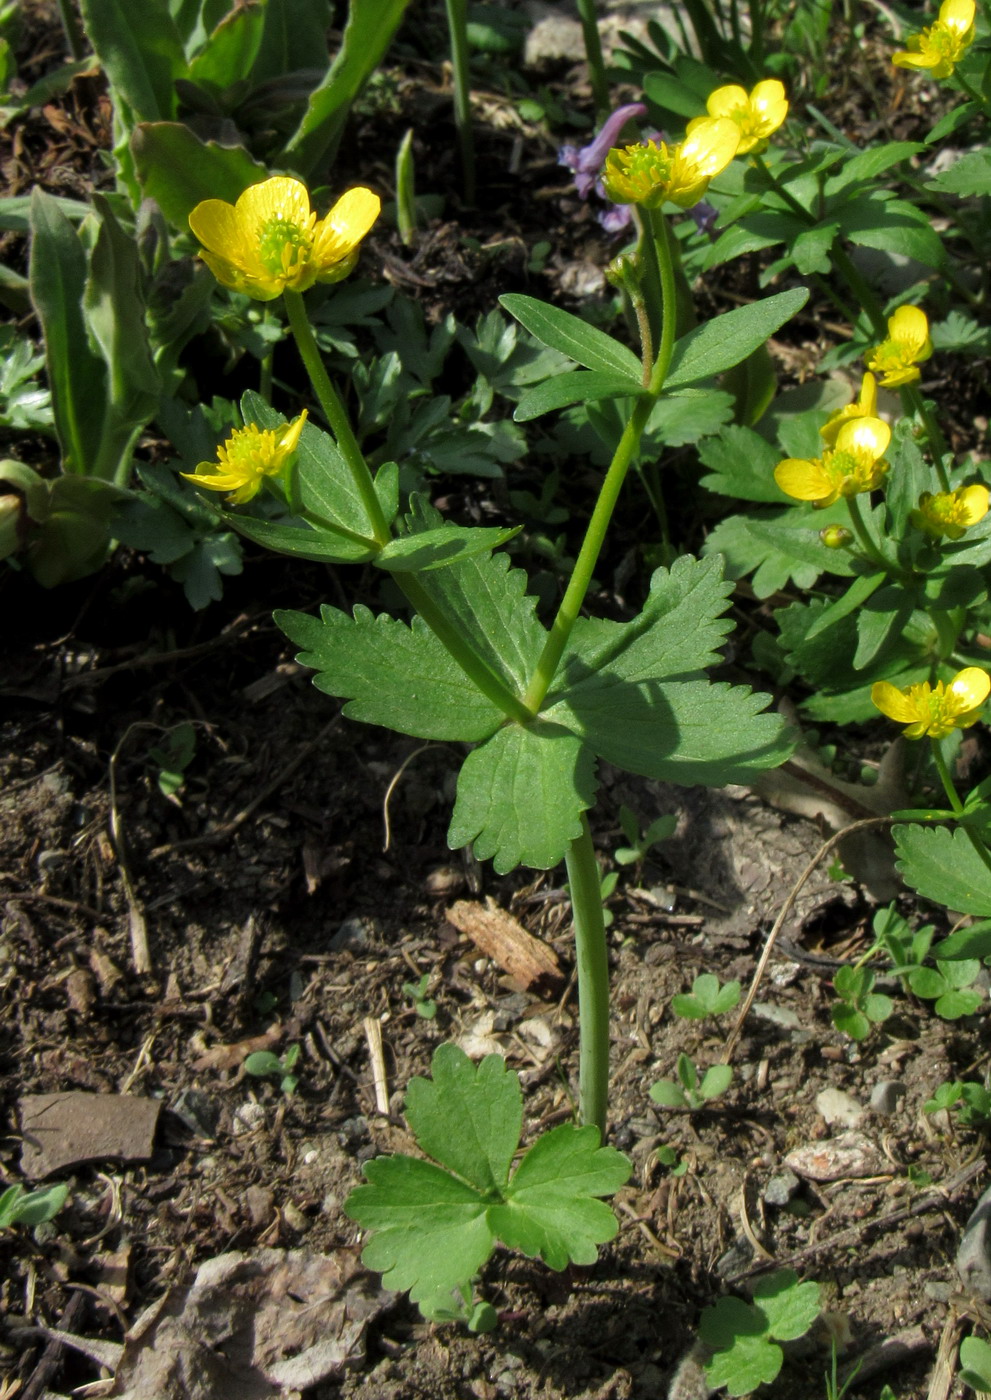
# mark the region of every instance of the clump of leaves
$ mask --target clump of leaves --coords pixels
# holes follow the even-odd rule
[[[831,1014],[834,1025],[842,1032],[858,1042],[867,1038],[873,1025],[884,1022],[893,1013],[893,1002],[886,995],[874,992],[875,975],[868,967],[860,965],[846,965],[837,970],[833,985],[839,999],[832,1007]]]
[[[346,1213],[371,1235],[361,1258],[367,1267],[382,1273],[385,1288],[408,1291],[426,1318],[452,1317],[452,1299],[463,1299],[499,1241],[560,1271],[570,1263],[589,1264],[596,1259],[598,1245],[614,1237],[618,1228],[613,1211],[598,1197],[611,1196],[629,1178],[630,1161],[613,1148],[600,1146],[598,1130],[565,1123],[544,1134],[528,1149],[513,1174],[509,1173],[522,1131],[522,1097],[518,1078],[498,1055],[489,1055],[476,1066],[458,1047],[444,1043],[433,1054],[431,1079],[413,1078],[407,1092],[406,1115],[417,1144],[430,1160],[399,1154],[374,1159],[364,1166],[367,1183],[353,1190],[345,1205]]]
[[[741,983],[734,980],[721,985],[716,975],[703,973],[694,980],[691,994],[677,994],[672,998],[671,1007],[675,1015],[683,1019],[701,1020],[726,1014],[738,1005],[741,994]]]
[[[991,1092],[982,1084],[972,1081],[944,1081],[935,1091],[932,1098],[924,1104],[924,1112],[934,1114],[942,1110],[955,1110],[958,1121],[963,1126],[985,1128],[991,1123]]]
[[[245,1073],[260,1078],[275,1076],[281,1076],[280,1088],[282,1093],[288,1096],[293,1094],[298,1086],[299,1078],[293,1072],[301,1053],[301,1048],[297,1043],[289,1047],[281,1058],[270,1051],[257,1051],[247,1056],[244,1062]]]
[[[417,1015],[425,1019],[431,1020],[435,1018],[437,1010],[436,1002],[426,996],[430,978],[430,973],[424,973],[416,983],[408,982],[403,983],[402,989],[405,996],[412,1000]]]
[[[68,1196],[69,1185],[61,1183],[28,1192],[19,1184],[14,1184],[0,1194],[0,1231],[19,1224],[32,1227],[50,1220],[62,1209]]]
[[[755,1287],[752,1304],[734,1297],[725,1297],[702,1313],[699,1328],[700,1339],[716,1353],[705,1369],[706,1380],[713,1389],[726,1388],[731,1397],[748,1395],[760,1385],[772,1383],[780,1373],[784,1354],[778,1343],[799,1338],[807,1332],[819,1314],[819,1286],[813,1282],[800,1283],[793,1270],[780,1270],[762,1279]]]
[[[24,431],[52,432],[53,420],[50,390],[37,382],[37,376],[45,365],[44,354],[35,352],[30,342],[18,333],[13,326],[0,327],[0,427]]]
[[[676,1066],[677,1080],[661,1080],[654,1083],[649,1090],[651,1099],[662,1107],[696,1110],[725,1092],[732,1081],[733,1073],[731,1065],[720,1064],[710,1067],[700,1079],[698,1070],[693,1061],[683,1052],[678,1058]]]
[[[614,854],[615,861],[622,866],[639,863],[645,858],[653,846],[673,835],[677,824],[677,817],[670,814],[659,817],[642,830],[638,819],[631,809],[624,804],[620,808],[619,817],[622,830],[628,844],[617,848]]]

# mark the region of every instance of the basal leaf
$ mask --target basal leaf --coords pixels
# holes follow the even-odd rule
[[[160,377],[153,363],[148,338],[145,301],[141,288],[142,276],[137,243],[123,232],[105,196],[95,192],[92,197],[95,211],[99,218],[99,229],[90,251],[89,270],[83,304],[88,328],[106,363],[115,420],[129,427],[145,423],[156,409],[161,389]]]
[[[713,684],[705,680],[630,682],[605,672],[600,672],[572,689],[545,715],[579,733],[598,756],[620,768],[647,777],[687,785],[720,785],[749,782],[755,773],[784,762],[794,747],[778,714],[762,713],[770,697],[723,683]]]
[[[422,1151],[484,1193],[505,1188],[522,1127],[522,1099],[518,1076],[508,1070],[503,1058],[495,1053],[486,1057],[476,1066],[458,1046],[448,1043],[438,1047],[431,1060],[431,1078],[415,1077],[409,1084],[406,1100],[406,1117]]]
[[[618,1227],[612,1208],[596,1197],[614,1194],[630,1176],[631,1165],[627,1158],[611,1147],[600,1147],[598,1129],[564,1124],[542,1135],[530,1148],[509,1184],[506,1203],[490,1209],[489,1224],[499,1240],[531,1257],[539,1255],[552,1269],[563,1270],[568,1263],[591,1264],[597,1256],[597,1245],[615,1237]]]
[[[242,536],[270,550],[293,557],[326,563],[351,563],[366,562],[373,557],[374,549],[329,528],[319,529],[264,520],[231,512],[221,514],[218,518]]]
[[[704,465],[712,470],[701,478],[701,484],[711,491],[748,501],[782,504],[788,499],[774,481],[773,472],[782,456],[775,446],[750,428],[731,425],[699,447],[699,456]]]
[[[478,1191],[431,1162],[400,1155],[376,1158],[363,1167],[367,1182],[348,1195],[347,1212],[364,1229],[376,1232],[363,1250],[362,1261],[369,1268],[382,1273],[385,1288],[408,1291],[415,1303],[467,1284],[489,1258],[495,1241],[486,1217],[487,1204]]]
[[[806,302],[809,296],[807,289],[793,289],[713,318],[690,332],[676,343],[665,385],[667,390],[683,387],[715,375],[739,363],[792,317]]]
[[[523,294],[510,293],[500,297],[500,304],[512,315],[541,343],[559,351],[587,369],[618,376],[639,386],[642,382],[642,364],[631,350],[602,331],[564,310]]]
[[[735,1340],[731,1350],[717,1353],[705,1368],[705,1378],[713,1391],[725,1387],[730,1397],[748,1396],[761,1385],[772,1383],[779,1374],[783,1361],[783,1353],[780,1347],[763,1336],[741,1336]]]
[[[543,718],[528,725],[506,724],[468,755],[458,777],[457,797],[448,835],[452,850],[473,842],[477,859],[492,858],[496,873],[504,874],[521,864],[538,869],[551,869],[563,859],[570,844],[581,833],[581,815],[593,804],[596,784],[594,756],[573,731]]]
[[[546,380],[524,393],[513,415],[515,422],[530,421],[546,413],[577,403],[593,402],[605,398],[637,396],[643,392],[642,379],[613,372],[573,370]]]
[[[298,654],[300,662],[315,669],[314,685],[327,693],[348,700],[343,712],[350,717],[421,738],[478,741],[493,733],[503,718],[502,712],[481,694],[421,620],[415,617],[412,627],[385,615],[374,616],[366,607],[356,605],[353,618],[324,604],[320,619],[304,613],[279,610],[275,615],[276,622],[303,651]]]
[[[204,141],[183,122],[145,122],[137,125],[131,137],[130,146],[137,178],[144,194],[156,202],[169,222],[185,233],[188,229],[188,215],[197,204],[208,198],[219,198],[234,204],[243,190],[267,177],[265,167],[255,162],[242,146],[223,146],[216,141]]]
[[[820,1310],[820,1293],[818,1284],[812,1281],[800,1284],[797,1275],[791,1269],[782,1269],[758,1282],[754,1290],[754,1304],[766,1317],[768,1334],[780,1341],[791,1341],[803,1336],[815,1322]]]
[[[733,580],[751,574],[754,593],[759,598],[769,597],[791,582],[804,589],[811,587],[823,572],[852,573],[848,560],[827,549],[818,538],[818,530],[829,523],[845,524],[848,516],[844,502],[814,515],[810,507],[795,507],[783,512],[754,511],[724,519],[710,533],[702,547],[706,556],[719,555],[724,557],[728,576]]]
[[[979,854],[967,832],[959,828],[952,830],[947,827],[928,827],[916,824],[906,824],[893,827],[897,856],[897,867],[908,885],[924,898],[954,911],[986,917],[991,916],[991,870]]]
[[[132,120],[148,121],[167,120],[174,115],[176,106],[175,79],[185,75],[186,63],[181,40],[166,0],[145,0],[139,5],[124,0],[81,0],[81,8],[87,38],[92,45],[112,87],[116,103],[123,97]]]
[[[469,528],[452,525],[444,525],[428,531],[391,540],[374,558],[376,566],[391,572],[419,572],[449,567],[453,564],[465,561],[478,554],[488,553],[517,534],[520,528]]]

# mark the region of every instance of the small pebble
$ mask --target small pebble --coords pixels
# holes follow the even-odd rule
[[[843,1090],[835,1088],[827,1088],[818,1094],[815,1101],[817,1110],[830,1126],[838,1126],[848,1129],[854,1129],[860,1126],[865,1116],[865,1110],[855,1098]]]
[[[991,1187],[981,1197],[966,1224],[956,1257],[956,1268],[964,1285],[972,1294],[986,1301],[991,1300]]]
[[[872,1090],[870,1098],[870,1107],[876,1113],[882,1116],[891,1116],[897,1112],[907,1093],[906,1086],[899,1080],[885,1080],[877,1083]]]
[[[799,1178],[790,1169],[786,1169],[768,1181],[763,1193],[763,1199],[767,1204],[777,1206],[786,1206],[800,1186]]]
[[[785,1159],[786,1165],[801,1177],[820,1182],[836,1181],[846,1177],[859,1178],[880,1174],[889,1165],[875,1145],[860,1132],[848,1131],[832,1139],[804,1146],[789,1153]]]

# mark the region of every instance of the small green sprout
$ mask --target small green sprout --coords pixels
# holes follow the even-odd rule
[[[62,1183],[28,1192],[18,1184],[12,1185],[0,1194],[0,1231],[19,1224],[33,1227],[51,1220],[63,1207],[68,1196],[69,1188],[68,1184]]]
[[[656,1157],[659,1164],[667,1168],[672,1177],[680,1177],[685,1175],[688,1169],[688,1162],[680,1157],[675,1149],[667,1144],[663,1144],[656,1149]]]
[[[299,1078],[292,1072],[301,1054],[301,1048],[297,1043],[289,1047],[281,1058],[270,1051],[258,1051],[247,1056],[244,1062],[245,1072],[255,1077],[281,1076],[280,1089],[287,1096],[291,1096],[298,1086]]]
[[[673,815],[667,815],[657,818],[642,831],[638,819],[629,807],[622,805],[619,814],[620,824],[629,845],[618,847],[613,856],[619,865],[639,864],[644,859],[653,846],[669,838],[674,833],[678,819]]]
[[[971,1336],[961,1342],[959,1350],[959,1380],[979,1394],[991,1394],[991,1345],[983,1339]]]
[[[924,1111],[929,1114],[956,1109],[959,1123],[963,1126],[985,1128],[991,1123],[991,1093],[985,1086],[973,1081],[945,1081],[935,1089],[934,1096],[923,1105]]]
[[[752,1305],[734,1297],[724,1297],[702,1313],[699,1328],[700,1339],[716,1353],[705,1369],[706,1380],[712,1389],[726,1388],[731,1397],[745,1396],[776,1379],[783,1363],[783,1352],[778,1342],[794,1340],[804,1335],[816,1320],[820,1309],[818,1285],[813,1282],[800,1283],[796,1274],[787,1268],[763,1278],[754,1289]]]
[[[726,1014],[738,1005],[741,994],[741,983],[734,980],[721,985],[718,978],[711,974],[704,973],[695,978],[691,994],[680,994],[672,997],[671,1008],[675,1015],[683,1019],[701,1020]]]
[[[148,750],[148,759],[155,768],[158,788],[165,798],[179,805],[178,795],[185,783],[185,772],[195,756],[196,746],[196,729],[194,724],[188,721],[179,724],[166,733],[163,743]]]
[[[434,1020],[437,1010],[436,1002],[428,998],[426,994],[430,979],[430,973],[424,973],[416,983],[404,982],[402,988],[404,995],[413,1001],[415,1010],[418,1016],[428,1020]]]
[[[912,992],[921,999],[934,1001],[936,1014],[946,1020],[957,1020],[978,1010],[984,998],[983,993],[972,985],[981,971],[981,964],[976,958],[956,961],[937,961],[935,968],[921,967],[909,972],[907,980]]]
[[[732,1066],[719,1063],[709,1068],[700,1080],[697,1068],[688,1056],[683,1053],[678,1056],[676,1068],[678,1080],[659,1080],[650,1087],[650,1097],[661,1107],[687,1109],[693,1112],[721,1095],[728,1089],[733,1077]]]
[[[837,971],[833,985],[839,999],[831,1008],[831,1017],[836,1028],[857,1042],[867,1039],[873,1024],[883,1023],[893,1013],[893,1003],[888,996],[873,992],[875,977],[868,967],[859,965],[844,965]]]

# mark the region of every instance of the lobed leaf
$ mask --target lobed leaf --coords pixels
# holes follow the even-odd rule
[[[503,1191],[508,1181],[509,1171],[522,1129],[522,1098],[518,1076],[509,1071],[503,1058],[495,1053],[484,1058],[477,1066],[455,1045],[447,1043],[438,1047],[431,1060],[431,1078],[415,1077],[407,1089],[406,1114],[420,1149],[482,1192]]]
[[[896,864],[906,883],[924,898],[957,912],[991,916],[991,870],[979,854],[967,830],[907,824],[893,827],[897,858]]]

